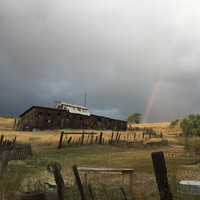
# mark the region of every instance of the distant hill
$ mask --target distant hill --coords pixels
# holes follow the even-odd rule
[[[146,127],[147,128],[151,128],[155,131],[160,131],[168,133],[170,132],[174,132],[181,133],[181,129],[177,127],[172,129],[172,128],[169,127],[169,126],[171,122],[161,122],[159,123],[151,123],[135,124],[131,124],[131,127],[134,127],[132,128],[137,127],[142,128]]]

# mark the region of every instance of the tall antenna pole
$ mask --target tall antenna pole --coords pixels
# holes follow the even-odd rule
[[[85,91],[85,96],[84,107],[86,107],[86,93]]]

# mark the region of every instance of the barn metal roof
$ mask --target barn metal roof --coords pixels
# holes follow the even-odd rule
[[[84,115],[89,116],[90,116],[89,110],[85,107],[76,105],[63,102],[61,102],[55,107],[58,109],[67,110],[71,113]]]

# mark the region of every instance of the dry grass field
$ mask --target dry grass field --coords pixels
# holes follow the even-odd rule
[[[73,165],[77,165],[77,167],[99,167],[122,168],[131,168],[135,169],[133,184],[133,199],[142,200],[155,200],[159,199],[158,191],[155,178],[151,157],[151,153],[160,151],[164,152],[168,173],[169,182],[174,195],[179,198],[186,199],[198,199],[198,197],[188,196],[181,196],[177,191],[177,183],[181,180],[200,180],[200,169],[199,165],[187,165],[200,159],[193,156],[175,155],[173,158],[168,156],[168,152],[183,152],[184,137],[179,136],[181,132],[180,128],[173,129],[169,129],[169,122],[163,123],[144,124],[132,125],[142,128],[144,127],[151,128],[157,132],[162,131],[164,139],[169,141],[169,146],[155,146],[151,147],[145,146],[138,146],[135,148],[124,148],[107,144],[101,145],[90,145],[76,146],[68,148],[57,149],[61,131],[68,132],[77,132],[77,130],[51,130],[37,132],[17,131],[12,130],[14,119],[4,119],[0,118],[0,133],[7,139],[11,139],[17,136],[17,143],[26,144],[31,143],[33,150],[33,156],[22,160],[10,160],[8,170],[1,184],[0,191],[1,199],[17,199],[18,194],[28,191],[42,191],[42,185],[45,181],[55,185],[54,177],[47,169],[47,165],[51,162],[59,162],[62,167],[61,171],[65,184],[71,188],[70,193],[72,195],[71,199],[80,199],[78,194],[72,169]],[[104,183],[109,195],[109,199],[121,199],[121,195],[119,190],[121,178],[119,175],[90,174],[88,177],[94,191],[96,199],[106,199],[105,193],[101,187]],[[125,131],[121,132],[121,140],[133,141],[135,131]],[[111,137],[112,131],[102,131],[105,142]],[[124,189],[128,196],[130,195],[128,188],[129,178],[125,177],[125,184]],[[141,131],[136,131],[136,140],[141,140]],[[93,131],[99,135],[101,131]],[[84,178],[83,174],[80,174],[83,182]],[[57,199],[52,196],[47,199]],[[90,129],[86,132],[93,132]],[[83,130],[78,130],[81,134]],[[150,140],[160,140],[159,138]],[[74,137],[80,137],[78,134]]]

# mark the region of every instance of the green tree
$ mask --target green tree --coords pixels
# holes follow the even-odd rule
[[[141,119],[141,113],[136,113],[138,112],[134,113],[128,116],[126,120],[128,123],[133,123],[134,121],[135,124],[139,124]]]
[[[179,119],[175,119],[175,120],[171,122],[169,126],[170,128],[174,128],[179,125],[179,121],[181,121]]]
[[[181,121],[178,119],[175,120],[170,123],[172,124],[168,125],[172,128],[177,127],[177,126],[181,128],[182,130],[182,132],[185,136],[185,144],[187,144],[189,134],[190,135],[195,135],[195,139],[196,141],[196,136],[200,131],[200,114],[189,114],[188,116],[183,118]]]

